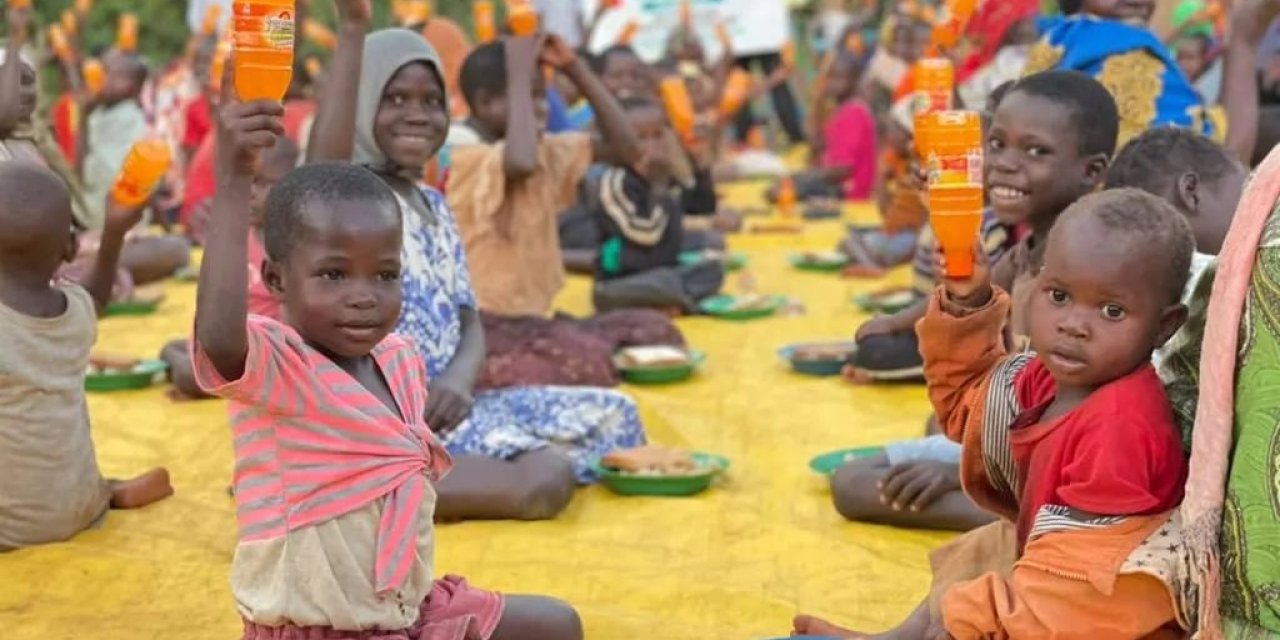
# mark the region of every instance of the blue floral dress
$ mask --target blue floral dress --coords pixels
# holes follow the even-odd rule
[[[540,386],[511,388],[477,393],[470,417],[443,440],[450,453],[477,455],[505,459],[548,446],[556,446],[571,459],[579,482],[586,483],[596,479],[588,466],[591,459],[609,451],[644,444],[645,436],[634,401],[622,393],[601,388]],[[461,341],[460,307],[476,307],[463,245],[453,213],[440,192],[424,186],[422,194],[435,215],[435,221],[428,221],[402,200],[404,216],[403,263],[403,308],[397,332],[416,339],[432,380],[441,375],[451,361]]]

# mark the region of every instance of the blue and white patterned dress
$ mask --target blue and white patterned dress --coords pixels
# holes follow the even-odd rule
[[[645,436],[634,401],[622,393],[602,388],[540,386],[503,389],[476,394],[470,418],[443,439],[450,453],[477,455],[505,459],[548,446],[556,446],[571,458],[579,482],[588,483],[595,479],[588,465],[591,459],[615,449],[644,445]],[[463,245],[453,213],[440,192],[424,186],[422,193],[436,216],[432,223],[402,201],[404,216],[403,267],[403,309],[397,332],[411,337],[419,343],[431,380],[441,375],[451,361],[461,341],[460,307],[476,307]]]

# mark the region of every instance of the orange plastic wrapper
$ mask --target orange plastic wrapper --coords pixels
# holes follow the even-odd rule
[[[294,55],[295,6],[293,0],[236,0],[234,7],[233,39],[236,92],[241,101],[268,100],[281,101],[292,79]]]
[[[719,107],[719,112],[722,119],[728,119],[736,115],[745,103],[751,89],[752,78],[749,72],[735,67],[730,73],[726,80],[723,95]]]
[[[676,132],[687,142],[693,141],[694,135],[695,113],[685,80],[678,76],[671,76],[663,79],[660,84],[660,93],[669,117]]]

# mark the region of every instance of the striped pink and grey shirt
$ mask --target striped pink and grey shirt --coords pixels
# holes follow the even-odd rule
[[[197,341],[194,360],[197,381],[207,392],[228,399],[234,440],[236,502],[241,541],[247,542],[270,539],[347,514],[385,497],[386,501],[377,533],[375,577],[379,594],[400,587],[413,566],[415,539],[426,483],[440,479],[453,464],[422,418],[427,400],[427,375],[419,352],[408,339],[391,334],[371,352],[385,378],[400,415],[324,355],[308,345],[293,328],[272,319],[250,315],[247,322],[248,352],[244,374],[236,381],[223,380]]]

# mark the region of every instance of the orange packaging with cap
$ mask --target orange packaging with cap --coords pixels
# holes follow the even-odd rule
[[[912,107],[912,113],[916,115],[936,111],[948,110],[952,108],[952,99],[955,87],[955,75],[953,63],[948,58],[922,58],[913,65],[912,73],[914,88]]]
[[[90,95],[95,96],[100,94],[105,84],[105,69],[103,63],[96,59],[88,59],[82,64],[81,72],[86,89]]]
[[[55,24],[48,27],[48,38],[50,48],[59,59],[65,61],[69,59],[71,55],[71,50],[66,33],[62,26]]]
[[[793,178],[788,175],[780,180],[777,197],[777,207],[779,216],[785,218],[792,218],[795,214],[795,207],[797,200],[797,195]]]
[[[149,199],[168,169],[171,161],[171,151],[169,146],[164,140],[157,138],[146,138],[134,144],[123,163],[123,167],[112,189],[112,197],[115,202],[126,207],[140,206]]]
[[[234,14],[233,38],[236,93],[241,101],[268,100],[281,101],[292,79],[294,55],[295,21],[295,0],[235,0],[233,8]]]
[[[719,107],[720,116],[726,120],[735,116],[745,103],[752,87],[752,78],[749,72],[735,67],[730,73],[726,80],[723,95]]]
[[[973,247],[981,228],[983,204],[983,189],[981,185],[965,184],[932,186],[928,191],[928,201],[930,213],[930,224],[945,258],[945,276],[949,278],[969,278],[974,273]]]
[[[138,42],[138,19],[136,15],[131,13],[125,13],[119,16],[117,30],[116,47],[120,50],[126,52],[132,52],[136,51]]]
[[[508,16],[507,21],[508,27],[514,36],[530,36],[537,32],[539,25],[539,21],[536,9],[526,0],[509,0],[507,7]]]
[[[476,40],[481,44],[494,41],[497,36],[497,31],[495,17],[495,9],[492,0],[476,0],[473,4],[473,18]]]
[[[231,52],[231,43],[227,40],[220,40],[215,47],[211,62],[210,71],[210,88],[216,92],[221,90],[226,64]]]
[[[674,128],[685,142],[693,141],[694,133],[695,115],[691,99],[684,79],[679,76],[670,76],[662,80],[659,87],[663,103]]]
[[[960,184],[983,185],[983,138],[980,114],[973,111],[943,111],[927,114],[918,120],[926,123],[919,142],[923,152],[921,156],[928,174],[929,186]]]

